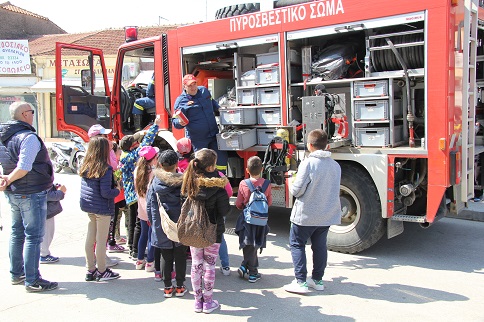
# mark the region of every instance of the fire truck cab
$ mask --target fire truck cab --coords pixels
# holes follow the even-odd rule
[[[484,12],[476,0],[436,0],[386,3],[379,0],[368,0],[364,4],[356,0],[322,0],[203,23],[179,27],[157,37],[129,42],[120,46],[111,91],[102,62],[104,92],[96,92],[94,61],[104,55],[97,49],[57,43],[57,130],[73,131],[87,140],[87,129],[96,122],[112,129],[115,140],[135,131],[132,110],[134,100],[145,95],[145,86],[154,72],[156,107],[143,115],[144,126],[161,114],[163,131],[156,143],[163,148],[175,148],[174,141],[185,134],[171,127],[174,101],[182,91],[182,77],[190,73],[197,77],[198,85],[206,86],[220,105],[218,146],[229,153],[227,175],[235,188],[244,177],[246,161],[251,155],[259,155],[266,163],[265,176],[271,178],[274,206],[292,207],[293,199],[288,190],[289,180],[307,154],[304,137],[311,129],[323,128],[330,138],[329,149],[342,170],[340,197],[342,208],[342,225],[331,227],[328,237],[329,250],[353,253],[369,248],[385,235],[390,238],[403,232],[403,222],[412,222],[427,227],[449,212],[458,214],[474,196],[478,174],[476,170],[483,148],[481,123],[484,51],[482,47]],[[81,87],[63,83],[60,63],[63,55],[80,50],[85,52],[91,64],[83,73]],[[146,80],[134,83],[136,77]]]

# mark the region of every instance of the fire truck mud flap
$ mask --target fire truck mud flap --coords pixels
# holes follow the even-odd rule
[[[328,249],[335,251],[346,253],[356,253],[364,250],[375,244],[384,234],[386,230],[386,220],[382,218],[380,199],[375,185],[368,174],[365,170],[353,164],[341,163],[341,168],[342,172],[341,177],[340,196],[342,211],[342,221],[341,225],[335,226],[331,226],[328,236]]]

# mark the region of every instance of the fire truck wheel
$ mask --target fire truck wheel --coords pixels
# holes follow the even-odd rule
[[[246,4],[241,4],[228,6],[217,10],[215,14],[215,19],[222,19],[224,18],[236,16],[260,11],[260,3],[244,3]]]
[[[277,0],[279,1],[275,1],[274,8],[279,8],[293,5],[300,4],[313,1],[314,0]]]
[[[328,249],[335,251],[346,253],[354,253],[362,251],[372,246],[384,235],[386,226],[386,221],[382,218],[379,194],[375,185],[371,178],[365,170],[350,163],[341,163],[341,175],[340,198],[342,210],[342,221],[341,225],[335,226],[331,226],[328,236]]]

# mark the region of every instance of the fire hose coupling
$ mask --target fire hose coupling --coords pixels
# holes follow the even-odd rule
[[[415,121],[415,117],[412,113],[408,113],[406,119],[407,117],[407,121],[409,122],[413,122]]]
[[[405,196],[409,196],[415,189],[415,187],[410,183],[402,185],[401,185],[399,189],[401,195],[407,197]]]

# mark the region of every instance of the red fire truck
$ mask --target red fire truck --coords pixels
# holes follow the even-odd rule
[[[258,155],[266,159],[273,188],[274,205],[291,208],[294,199],[288,192],[289,180],[306,154],[304,134],[315,128],[324,128],[330,136],[329,150],[342,167],[341,188],[342,224],[331,228],[327,243],[331,250],[353,253],[369,248],[386,234],[389,239],[403,232],[403,222],[412,222],[427,227],[449,212],[458,214],[474,196],[478,157],[483,150],[478,116],[481,109],[482,65],[484,54],[482,49],[484,11],[476,0],[387,1],[373,0],[322,0],[179,27],[159,36],[125,43],[119,48],[114,78],[110,89],[101,50],[58,43],[56,52],[57,82],[57,130],[75,132],[87,141],[87,129],[95,122],[112,129],[115,139],[134,132],[132,109],[133,99],[144,96],[144,82],[134,78],[154,73],[156,108],[144,114],[146,125],[157,114],[162,116],[161,133],[157,144],[165,148],[172,148],[176,139],[185,134],[171,127],[174,101],[182,91],[182,77],[189,73],[196,75],[199,85],[206,85],[221,106],[219,120],[221,132],[217,137],[219,148],[229,152],[227,175],[235,188],[244,176],[244,164],[249,156]],[[78,86],[69,85],[62,77],[61,61],[66,55],[84,53],[90,65],[81,73]],[[96,89],[95,70],[103,72],[103,90]],[[126,28],[129,37],[135,37],[132,28]]]

